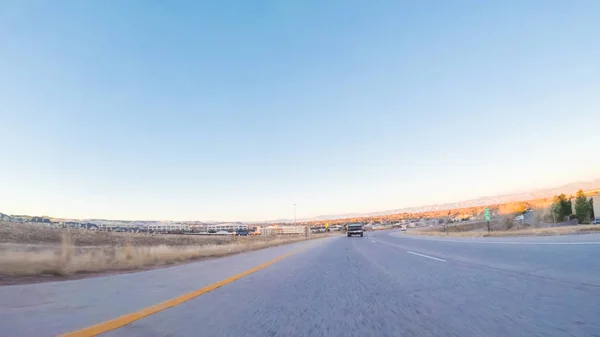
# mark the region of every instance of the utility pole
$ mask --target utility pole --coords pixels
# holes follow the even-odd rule
[[[296,204],[294,204],[294,225],[296,225]]]

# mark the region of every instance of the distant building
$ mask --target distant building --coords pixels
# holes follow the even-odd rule
[[[128,230],[137,229],[141,226],[131,223],[103,223],[97,226],[97,227],[104,230],[119,230],[117,229],[123,230],[127,229]]]
[[[162,223],[158,224],[152,224],[147,227],[149,231],[154,232],[167,232],[165,233],[174,232],[182,232],[189,231],[190,229],[190,225],[185,224],[171,223]]]
[[[282,235],[297,234],[301,234],[305,233],[305,227],[303,226],[268,226],[270,227],[265,227],[260,229],[260,234],[263,235]],[[323,226],[323,231],[325,231],[325,229]]]
[[[210,233],[214,233],[222,231],[232,232],[240,230],[248,230],[248,225],[237,223],[225,223],[227,224],[222,224],[208,225],[206,230]]]
[[[439,221],[436,219],[423,219],[418,222],[419,226],[434,226],[439,224]]]

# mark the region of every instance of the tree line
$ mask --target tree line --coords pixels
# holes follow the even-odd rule
[[[593,198],[588,199],[584,194],[583,190],[579,190],[576,194],[575,198],[569,197],[569,198],[564,194],[554,196],[551,208],[551,213],[555,222],[567,221],[571,219],[577,219],[579,223],[588,223],[595,218],[593,207]]]

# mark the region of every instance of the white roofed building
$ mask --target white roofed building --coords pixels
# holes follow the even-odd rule
[[[214,233],[222,231],[232,232],[242,230],[248,230],[248,225],[244,224],[236,223],[228,223],[224,224],[220,224],[208,225],[206,230],[210,233]]]

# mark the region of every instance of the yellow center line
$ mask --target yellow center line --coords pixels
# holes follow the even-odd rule
[[[61,337],[80,337],[95,336],[113,330],[117,329],[133,322],[149,316],[178,305],[230,283],[242,278],[277,262],[296,253],[296,251],[284,255],[263,264],[230,277],[205,287],[158,304],[101,323],[72,332],[61,335]]]

